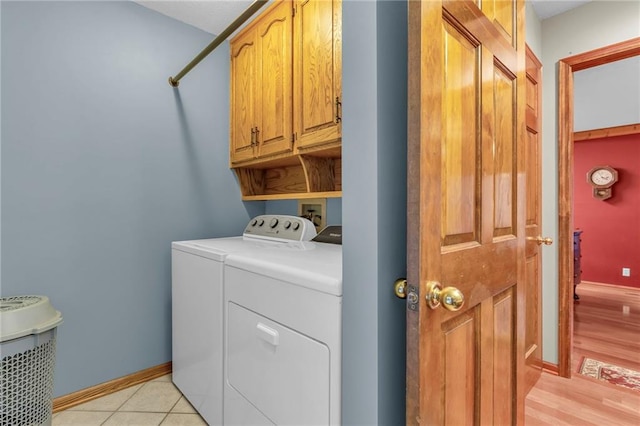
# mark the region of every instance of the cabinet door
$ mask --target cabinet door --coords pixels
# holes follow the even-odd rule
[[[292,111],[292,6],[290,2],[284,1],[268,11],[266,15],[260,17],[260,22],[257,28],[257,35],[258,47],[257,54],[259,87],[256,111],[256,121],[258,125],[257,141],[258,145],[258,157],[292,151],[293,140]]]
[[[254,132],[257,125],[255,109],[256,101],[257,66],[256,61],[257,43],[255,31],[250,31],[233,40],[231,47],[231,97],[230,101],[231,107],[231,130],[230,159],[232,164],[254,158],[254,149],[255,143]]]
[[[297,147],[301,149],[339,141],[341,136],[341,0],[297,0],[296,7],[294,69],[294,130],[297,136]]]

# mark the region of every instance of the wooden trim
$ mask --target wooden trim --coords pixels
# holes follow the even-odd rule
[[[273,200],[296,199],[324,198],[338,198],[342,197],[342,191],[330,191],[326,192],[306,192],[296,193],[278,194],[260,195],[242,196],[242,201],[266,201]]]
[[[53,399],[53,412],[59,412],[89,401],[105,396],[130,387],[172,373],[172,362],[169,362],[156,366],[119,378],[87,388]]]
[[[528,44],[526,44],[525,47],[526,56],[533,64],[535,69],[537,70],[542,68],[542,64],[539,59],[535,54]]]
[[[614,289],[626,290],[631,289],[635,289],[640,290],[638,287],[627,286],[614,284],[607,283],[603,283],[590,281],[582,280],[578,286],[582,284],[589,285],[599,286],[610,287]]]
[[[558,365],[543,361],[542,368],[543,368],[543,372],[554,375],[558,376],[559,374]]]
[[[573,330],[573,225],[572,221],[573,185],[573,119],[574,115],[573,92],[573,72],[597,66],[640,55],[640,36],[633,39],[562,59],[558,64],[558,121],[557,125],[558,133],[558,162],[559,166],[558,201],[558,209],[559,221],[558,225],[559,263],[558,292],[559,296],[558,363],[558,374],[563,377],[571,377],[571,361]]]
[[[570,66],[573,72],[582,70],[628,58],[640,55],[640,36],[629,40],[607,46],[587,52],[562,59],[563,62]]]
[[[611,137],[640,134],[640,122],[635,124],[625,125],[598,129],[575,132],[573,138],[574,142]]]
[[[558,230],[559,249],[558,253],[559,275],[558,293],[559,307],[558,358],[559,376],[567,378],[571,377],[572,334],[573,318],[573,287],[567,284],[573,282],[573,217],[572,213],[573,183],[573,74],[569,65],[560,60],[558,70],[558,86],[559,90],[558,99],[559,165],[559,194],[558,213],[559,217]]]

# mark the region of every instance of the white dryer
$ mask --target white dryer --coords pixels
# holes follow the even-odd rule
[[[223,280],[224,261],[230,253],[283,244],[287,241],[307,241],[316,235],[314,225],[309,220],[292,216],[272,215],[263,215],[252,219],[246,227],[242,236],[177,242],[172,242],[172,358],[173,381],[203,418],[211,425],[218,425],[223,423]]]
[[[231,254],[227,257],[225,265],[225,354],[224,425],[340,425],[341,405],[342,245],[314,242],[298,242]]]

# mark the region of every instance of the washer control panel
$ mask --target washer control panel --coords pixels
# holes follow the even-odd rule
[[[307,219],[296,216],[282,215],[261,215],[255,217],[249,221],[243,233],[244,237],[265,239],[281,241],[308,241],[316,236],[316,229],[312,222]]]

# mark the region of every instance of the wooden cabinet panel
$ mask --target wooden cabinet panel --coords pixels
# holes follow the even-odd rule
[[[255,32],[251,31],[235,39],[231,46],[231,100],[231,124],[230,157],[232,163],[254,158],[254,146],[256,91],[256,81],[255,77],[257,41]]]
[[[259,63],[258,78],[259,83],[256,116],[258,158],[279,153],[292,151],[293,140],[292,121],[292,11],[291,4],[285,1],[269,11],[266,16],[262,17],[257,29],[258,44],[257,61]]]
[[[295,36],[294,73],[295,94],[294,103],[294,128],[297,138],[296,146],[300,151],[311,147],[340,141],[341,135],[341,10],[341,0],[326,1],[318,0],[298,0],[296,4]]]

